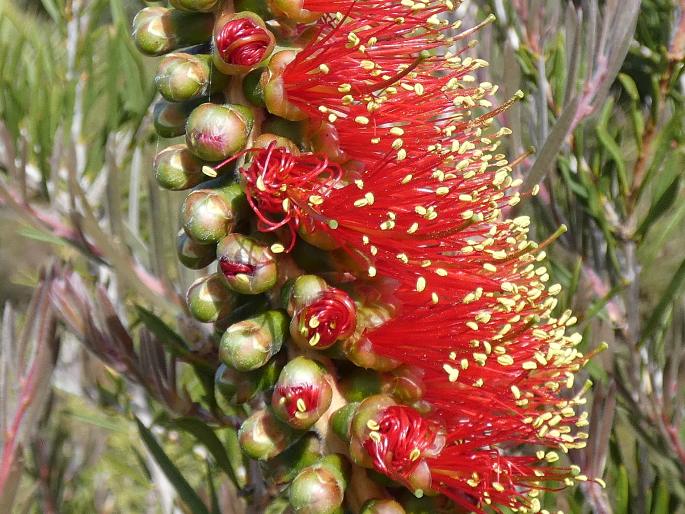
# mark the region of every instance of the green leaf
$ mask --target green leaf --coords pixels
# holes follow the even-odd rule
[[[683,260],[673,277],[670,281],[666,290],[645,325],[642,334],[640,345],[643,345],[647,339],[655,339],[657,331],[665,330],[665,322],[671,314],[672,305],[676,298],[678,298],[685,284],[685,260]]]
[[[618,469],[618,474],[614,488],[615,508],[615,512],[619,514],[629,512],[630,488],[628,474],[625,466],[621,465]]]
[[[179,496],[186,505],[191,509],[194,514],[211,514],[204,503],[195,491],[186,480],[164,451],[148,428],[136,417],[135,419],[141,438],[155,460],[174,487]]]
[[[239,467],[244,467],[243,457],[242,454],[229,456],[226,451],[221,441],[210,427],[196,419],[190,418],[180,418],[169,422],[174,426],[193,435],[197,441],[206,447],[218,465],[238,487],[243,488],[246,484],[244,479],[238,477],[244,477],[244,473],[236,473]],[[232,431],[237,441],[237,434],[235,430],[227,427],[226,431]],[[237,456],[240,461],[234,461]]]

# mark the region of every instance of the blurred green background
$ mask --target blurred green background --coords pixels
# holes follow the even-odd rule
[[[179,194],[160,193],[150,170],[153,156],[163,143],[154,133],[150,119],[155,61],[141,56],[129,38],[130,20],[143,4],[126,0],[50,0],[19,2],[0,0],[0,297],[5,306],[0,337],[0,444],[7,440],[7,429],[20,412],[20,447],[11,474],[17,486],[0,493],[0,513],[138,513],[199,512],[193,502],[209,504],[212,512],[249,512],[249,502],[238,498],[231,480],[231,431],[216,430],[216,440],[206,434],[206,424],[178,421],[203,406],[201,375],[191,366],[167,359],[164,348],[177,357],[186,350],[167,346],[176,336],[201,353],[203,332],[189,320],[179,298],[195,274],[178,266],[174,251]],[[590,476],[605,477],[607,489],[589,484],[545,499],[546,508],[574,513],[685,513],[685,301],[685,185],[682,180],[685,161],[685,0],[473,0],[455,12],[467,28],[495,12],[498,21],[478,33],[474,54],[492,63],[478,78],[500,84],[501,102],[520,89],[528,95],[499,120],[513,130],[504,150],[513,158],[534,149],[516,170],[526,194],[538,181],[543,187],[536,198],[525,194],[514,212],[532,215],[536,240],[542,241],[564,224],[568,229],[548,251],[553,278],[565,286],[560,309],[573,308],[588,351],[605,341],[609,346],[585,371],[594,386],[588,397],[591,438],[587,448],[568,457]],[[85,277],[83,290],[74,288],[55,300],[45,288],[75,276]],[[116,349],[134,345],[141,362],[122,365]],[[156,427],[150,432],[134,423],[134,416]],[[60,322],[49,306],[55,302],[61,306]],[[64,315],[65,305],[74,308],[73,318]],[[25,381],[33,369],[37,383]]]

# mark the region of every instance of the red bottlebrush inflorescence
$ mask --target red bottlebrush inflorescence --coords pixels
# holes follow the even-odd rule
[[[360,445],[377,470],[414,488],[418,482],[476,512],[507,506],[521,512],[540,512],[539,491],[587,479],[574,467],[555,467],[559,451],[584,447],[587,435],[577,430],[588,422],[574,410],[584,399],[574,392],[574,375],[589,358],[576,350],[580,337],[564,333],[576,321],[569,311],[553,317],[559,285],[547,286],[549,275],[542,264],[545,247],[528,240],[529,218],[503,219],[502,210],[520,201],[510,174],[513,166],[497,148],[508,129],[492,129],[492,119],[511,102],[494,109],[489,99],[498,89],[489,82],[477,82],[475,74],[486,62],[466,55],[468,35],[479,27],[463,32],[440,16],[451,7],[451,1],[333,0],[304,0],[301,8],[322,14],[316,36],[270,79],[282,88],[283,102],[292,107],[278,110],[307,115],[312,134],[311,152],[296,153],[274,144],[250,151],[242,171],[248,202],[259,218],[258,229],[283,235],[288,252],[294,247],[300,227],[324,234],[355,261],[349,271],[362,281],[384,279],[392,284],[393,315],[388,321],[356,327],[356,336],[368,340],[374,353],[420,371],[425,392],[418,405],[393,405],[380,411]],[[300,329],[324,348],[355,330],[353,305],[325,295],[318,302],[295,313]],[[339,147],[334,157],[319,136],[323,130]],[[306,406],[307,391],[299,391],[290,396]],[[521,445],[538,445],[536,454],[524,455]]]

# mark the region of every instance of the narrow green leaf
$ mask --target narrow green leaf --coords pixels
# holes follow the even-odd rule
[[[186,480],[164,451],[148,428],[136,417],[135,418],[141,438],[155,460],[174,487],[179,496],[182,500],[191,510],[195,514],[211,514],[204,503],[195,491]]]
[[[238,487],[244,487],[245,483],[238,480],[238,476],[235,472],[235,468],[243,465],[242,460],[242,454],[240,457],[240,462],[232,462],[221,441],[210,427],[196,419],[190,418],[182,418],[171,421],[172,425],[194,436],[198,442],[205,446],[213,457],[217,464],[229,477]]]
[[[656,332],[664,329],[664,322],[670,315],[672,308],[672,304],[676,298],[680,295],[685,284],[685,260],[683,260],[678,269],[669,283],[667,288],[658,304],[653,311],[651,316],[645,324],[642,333],[640,344],[643,345],[647,339],[654,339]]]
[[[521,188],[521,192],[528,192],[546,176],[551,170],[555,160],[567,136],[576,115],[579,101],[577,97],[568,104],[554,126],[543,146],[538,157],[533,165],[528,172]]]

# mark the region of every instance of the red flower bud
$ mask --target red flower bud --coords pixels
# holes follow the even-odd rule
[[[354,303],[347,293],[339,289],[329,288],[311,303],[298,310],[291,320],[290,331],[294,341],[304,348],[311,347],[318,349],[327,349],[337,341],[347,339],[353,335],[356,327],[356,308]]]
[[[275,39],[273,35],[266,27],[263,21],[257,14],[247,12],[227,15],[219,20],[216,26],[214,34],[214,60],[217,67],[222,71],[229,74],[244,73],[256,67],[272,53],[275,43]]]

